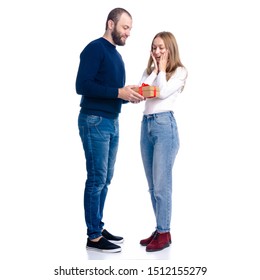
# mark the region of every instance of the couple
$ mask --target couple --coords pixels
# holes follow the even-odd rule
[[[171,242],[170,230],[172,195],[172,168],[179,146],[178,132],[173,112],[173,105],[176,98],[184,88],[187,72],[180,60],[177,43],[173,35],[169,32],[158,33],[154,38],[151,45],[151,51],[147,67],[144,72],[140,82],[159,87],[161,95],[157,98],[150,98],[146,100],[143,96],[133,90],[133,85],[125,86],[125,67],[121,56],[116,49],[116,45],[123,46],[130,35],[132,24],[132,18],[129,12],[121,8],[115,8],[108,14],[105,33],[102,37],[89,43],[80,54],[80,61],[76,81],[76,92],[81,95],[80,110],[78,121],[79,132],[85,153],[87,174],[87,179],[85,185],[84,199],[85,219],[87,227],[87,249],[105,252],[120,252],[121,248],[118,244],[123,243],[123,237],[114,235],[107,231],[102,220],[104,206],[109,185],[113,176],[114,168],[118,146],[119,135],[118,128],[118,117],[121,110],[121,105],[128,102],[137,103],[145,100],[145,108],[142,122],[141,135],[141,153],[156,221],[156,228],[149,238],[141,240],[140,244],[146,247],[146,251],[150,252],[161,250],[169,246]]]

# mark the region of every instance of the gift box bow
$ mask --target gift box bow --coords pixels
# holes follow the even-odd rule
[[[157,87],[153,86],[151,86],[148,84],[142,83],[142,84],[139,88],[139,94],[142,95],[143,95],[143,87],[148,87],[146,86],[151,87],[153,87],[153,91],[154,95],[147,98],[152,98],[157,96]]]

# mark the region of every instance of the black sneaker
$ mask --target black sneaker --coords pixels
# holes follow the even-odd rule
[[[109,241],[102,237],[98,242],[94,242],[89,239],[87,241],[86,249],[88,250],[104,252],[114,253],[119,252],[121,251],[121,247]]]
[[[124,240],[123,237],[117,236],[115,236],[110,233],[105,229],[102,232],[102,236],[104,237],[111,242],[116,243],[114,244],[118,244],[123,243]]]

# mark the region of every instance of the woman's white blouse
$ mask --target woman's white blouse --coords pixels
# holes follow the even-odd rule
[[[177,98],[182,91],[184,87],[187,76],[187,70],[183,67],[178,67],[172,77],[167,81],[166,78],[166,73],[161,71],[157,75],[153,72],[148,76],[145,69],[142,78],[140,82],[140,86],[143,83],[159,87],[160,91],[160,96],[155,98],[147,98],[145,102],[145,106],[144,113],[145,115],[152,114],[169,111],[174,111],[174,104]]]

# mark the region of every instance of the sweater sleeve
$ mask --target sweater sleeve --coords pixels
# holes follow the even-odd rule
[[[102,49],[102,45],[98,44],[88,44],[82,52],[80,56],[80,62],[76,80],[76,90],[77,94],[86,96],[92,98],[101,98],[114,99],[118,97],[118,88],[110,87],[106,86],[97,80],[96,78],[103,60],[104,53]]]

